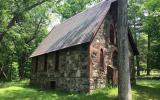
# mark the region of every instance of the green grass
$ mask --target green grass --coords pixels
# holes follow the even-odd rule
[[[90,94],[82,93],[71,93],[59,91],[48,90],[44,90],[33,87],[30,87],[28,84],[29,81],[27,80],[23,81],[16,81],[10,82],[0,83],[0,100],[116,100],[117,98],[117,88],[111,88],[97,89],[94,93]],[[136,86],[132,88],[133,100],[160,100],[160,81],[146,80],[141,80],[139,81],[138,81]]]
[[[133,87],[132,91],[133,95],[133,100],[160,100],[160,79],[159,81],[157,80],[158,81],[154,80],[140,80],[136,83],[138,84],[134,87]]]
[[[142,76],[138,76],[143,78],[148,77],[160,77],[160,70],[153,70],[151,71],[149,76],[145,74],[147,74],[147,72],[145,71],[140,71],[140,75]]]

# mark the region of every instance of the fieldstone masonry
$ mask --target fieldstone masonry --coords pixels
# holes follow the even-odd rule
[[[108,12],[105,19],[100,26],[91,43],[86,43],[67,48],[49,53],[44,55],[39,56],[32,58],[32,64],[31,79],[30,84],[38,86],[42,88],[47,88],[64,90],[69,91],[76,91],[91,92],[95,90],[96,88],[100,88],[105,87],[105,86],[110,84],[112,85],[116,85],[118,81],[118,74],[117,57],[118,53],[117,46],[117,25],[115,20],[116,16],[114,12]],[[134,64],[133,60],[134,60],[133,52],[130,46],[129,51],[130,55],[129,56],[130,60],[131,72],[134,72]],[[131,79],[134,80],[134,73],[131,74]]]
[[[69,91],[82,91],[87,92],[89,87],[89,82],[88,71],[89,65],[88,67],[89,51],[89,45],[88,43],[86,44],[82,44],[78,46],[73,47],[62,50],[59,51],[59,61],[58,68],[59,69],[55,70],[56,57],[55,56],[56,52],[51,53],[47,54],[47,70],[46,72],[42,72],[43,68],[41,68],[44,64],[42,60],[42,57],[43,59],[44,55],[37,58],[41,60],[38,60],[38,71],[36,72],[34,71],[35,66],[35,62],[34,64],[36,58],[33,58],[33,67],[31,79],[31,84],[37,85],[43,88],[54,88],[50,86],[52,82],[55,81],[55,89],[59,89]]]
[[[112,40],[114,40],[114,43],[111,43],[110,39],[110,25],[112,25],[114,24],[111,16],[108,14],[105,19],[106,19],[102,24],[99,29],[93,41],[90,46],[90,73],[90,91],[95,90],[97,88],[106,87],[104,86],[108,85],[107,72],[107,68],[110,67],[114,70],[115,74],[113,73],[112,73],[113,75],[117,75],[116,70],[117,72],[117,66],[113,66],[112,56],[113,52],[117,52],[117,51],[116,37],[113,38],[116,38]],[[103,66],[100,66],[100,61],[101,63],[100,55],[102,51],[104,56],[103,61],[104,59],[103,64],[104,62]],[[111,34],[116,34],[116,31],[115,31]],[[116,76],[114,81],[117,80]]]

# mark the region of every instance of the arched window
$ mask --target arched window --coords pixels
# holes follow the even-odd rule
[[[112,24],[110,24],[110,41],[113,45],[114,43],[114,28]]]
[[[118,54],[115,50],[115,52],[113,52],[112,58],[113,66],[117,68],[118,66]]]
[[[104,69],[104,55],[102,47],[100,50],[100,65],[101,69]]]

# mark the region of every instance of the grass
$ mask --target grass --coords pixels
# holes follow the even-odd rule
[[[29,81],[27,80],[23,81],[16,81],[10,82],[0,83],[0,100],[116,100],[117,98],[117,88],[111,88],[97,89],[94,93],[90,94],[82,93],[72,93],[59,91],[49,90],[44,90],[33,87],[30,87],[28,84]],[[160,98],[160,81],[150,80],[140,80],[136,83],[138,84],[132,89],[133,99],[134,100],[159,100]]]
[[[160,70],[153,70],[151,71],[149,76],[145,74],[147,74],[147,72],[145,71],[140,71],[141,76],[138,76],[143,78],[148,77],[160,77]]]
[[[140,80],[136,83],[138,84],[134,87],[133,86],[132,92],[133,96],[133,100],[160,100],[160,79],[159,81],[157,80],[158,81],[154,80]]]

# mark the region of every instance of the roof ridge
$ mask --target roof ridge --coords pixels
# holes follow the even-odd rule
[[[94,6],[79,13],[71,17],[65,21],[57,25],[53,28],[52,29],[44,40],[43,40],[32,54],[30,57],[32,57],[55,51],[58,50],[66,48],[91,41],[91,39],[95,33],[101,22],[105,17],[105,16],[110,8],[112,2],[117,1],[115,0],[105,0],[100,2]]]
[[[88,11],[89,10],[93,9],[94,8],[100,4],[106,1],[104,0],[102,1],[101,1],[96,4],[92,7],[84,10],[72,16],[60,23],[56,25],[57,27],[62,24],[77,16],[80,14],[81,14]]]

